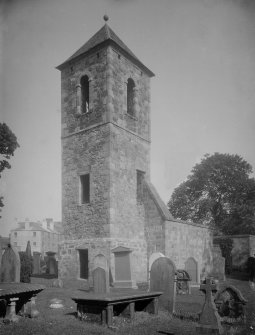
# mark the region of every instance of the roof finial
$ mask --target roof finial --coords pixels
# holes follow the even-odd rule
[[[109,19],[108,15],[105,14],[103,17],[103,18],[106,23]]]

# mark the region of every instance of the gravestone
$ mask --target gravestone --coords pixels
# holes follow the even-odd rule
[[[1,266],[1,274],[0,281],[3,282],[20,282],[20,258],[18,253],[16,249],[9,244],[8,243],[8,247],[5,250],[2,257]]]
[[[212,292],[216,292],[217,291],[217,287],[212,278],[206,278],[204,282],[200,284],[200,290],[204,292],[205,294],[205,300],[199,320],[199,324],[196,328],[196,334],[223,334],[223,329],[220,322],[220,317],[217,310],[216,306],[214,302]]]
[[[105,272],[105,292],[109,292],[110,281],[110,277],[109,264],[107,259],[103,254],[99,254],[94,258],[93,265],[93,271],[94,271],[98,268],[103,269]],[[100,275],[98,270],[98,273],[95,273],[95,276],[99,276],[97,279],[95,278],[97,281],[100,281]],[[94,279],[94,274],[93,276],[93,281]],[[103,273],[102,276],[104,276]]]
[[[27,256],[31,258],[32,256],[31,249],[31,245],[29,240],[27,243],[26,249],[25,253],[26,251]]]
[[[226,258],[222,257],[222,253],[219,245],[213,245],[212,253],[213,261],[213,268],[210,274],[211,277],[216,278],[222,281],[225,281],[225,259]]]
[[[47,265],[46,272],[47,274],[56,275],[57,277],[58,271],[58,267],[57,262],[55,258],[55,254],[57,253],[53,252],[46,252],[47,258]]]
[[[105,293],[109,292],[109,287],[107,287],[106,280],[106,273],[104,269],[99,267],[97,267],[93,272],[93,290],[95,294],[98,294]]]
[[[185,269],[188,273],[191,279],[191,283],[197,283],[198,281],[198,264],[194,258],[190,257],[190,259],[189,257],[185,263]]]
[[[33,274],[40,274],[40,257],[41,253],[39,252],[33,252]]]
[[[114,253],[115,263],[115,278],[114,285],[115,287],[124,288],[130,288],[135,286],[134,282],[132,280],[131,270],[130,255],[132,251],[131,249],[121,246],[120,246],[113,249],[111,253]]]
[[[191,280],[191,279],[187,271],[180,269],[179,268],[176,272],[176,293],[179,294],[190,294],[190,287],[189,283]]]
[[[240,290],[235,287],[231,285],[221,289],[221,290],[216,293],[214,300],[219,314],[221,318],[221,321],[229,324],[240,323],[245,321],[245,305],[247,304],[247,300],[243,296]]]
[[[150,291],[160,291],[164,293],[159,297],[159,304],[165,308],[172,314],[174,310],[175,298],[175,275],[176,269],[174,264],[171,260],[166,257],[161,257],[154,261],[151,267],[150,274]]]

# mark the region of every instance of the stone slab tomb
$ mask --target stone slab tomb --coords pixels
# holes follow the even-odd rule
[[[150,274],[150,292],[156,291],[160,291],[164,293],[159,297],[159,304],[163,307],[167,309],[172,314],[174,310],[175,298],[175,275],[176,269],[174,264],[171,260],[166,257],[160,257],[154,261],[151,267]]]

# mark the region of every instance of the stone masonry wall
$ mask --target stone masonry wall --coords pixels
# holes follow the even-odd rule
[[[64,68],[61,73],[61,99],[62,121],[62,137],[72,133],[99,123],[106,121],[106,108],[105,108],[107,99],[106,80],[107,59],[106,55],[107,53],[106,48],[97,50],[93,53],[76,61],[71,63]],[[80,79],[83,75],[87,75],[89,78],[89,113],[81,115],[77,115],[77,87],[80,83]]]
[[[108,74],[109,78],[108,83],[108,97],[112,106],[111,113],[111,122],[112,122],[123,128],[128,129],[145,139],[150,140],[150,78],[135,65],[133,63],[111,47],[109,47],[107,56],[108,58]],[[135,83],[134,116],[130,116],[127,112],[127,82],[129,78],[132,78]]]
[[[145,233],[147,244],[147,249],[148,259],[155,252],[159,252],[165,255],[165,237],[164,220],[161,215],[151,195],[146,187],[144,187],[144,202],[143,200],[146,222],[145,229]]]
[[[212,231],[207,228],[192,224],[188,223],[173,221],[165,221],[165,236],[166,242],[165,251],[165,255],[175,262],[177,268],[184,269],[185,267],[185,262],[188,258],[193,257],[198,263],[200,275],[206,274],[212,272],[213,260],[212,252],[213,248]]]
[[[104,237],[109,235],[109,209],[110,205],[109,201],[110,181],[109,167],[110,147],[110,130],[109,123],[105,125],[88,130],[66,138],[62,139],[62,217],[64,230],[67,237],[72,238]],[[90,173],[90,203],[81,204],[80,197],[80,175]]]
[[[144,212],[140,210],[137,201],[137,170],[143,171],[147,176],[149,173],[149,143],[123,129],[111,124],[111,137],[110,172],[110,210],[111,232],[111,237],[140,238],[144,238],[144,229],[145,221]]]
[[[67,280],[71,281],[78,286],[83,286],[92,287],[92,274],[94,258],[99,254],[103,254],[105,256],[109,263],[112,281],[111,279],[110,282],[115,280],[115,265],[114,254],[110,251],[120,245],[131,249],[132,251],[130,255],[131,269],[132,280],[136,282],[143,282],[148,280],[147,275],[147,270],[146,243],[140,239],[133,239],[132,241],[128,239],[94,238],[96,239],[67,240],[60,245],[60,250],[61,250],[58,264],[59,270],[59,278],[65,281]],[[79,249],[88,249],[89,267],[89,280],[80,279]]]

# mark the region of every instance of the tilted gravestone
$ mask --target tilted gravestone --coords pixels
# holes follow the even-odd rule
[[[151,267],[150,274],[150,291],[160,291],[164,293],[159,297],[159,304],[165,308],[172,314],[174,310],[175,298],[175,275],[176,269],[174,264],[171,260],[166,257],[161,257],[154,261]]]
[[[100,294],[109,292],[109,287],[107,287],[106,276],[106,272],[103,268],[97,267],[93,272],[93,290],[95,294]]]
[[[212,278],[206,278],[204,282],[200,284],[200,290],[204,292],[205,294],[205,300],[199,320],[199,324],[196,328],[196,334],[223,334],[223,329],[220,322],[220,317],[217,310],[216,306],[214,302],[212,292],[216,292],[217,290],[217,286],[214,282]]]
[[[7,248],[4,252],[2,257],[1,266],[1,274],[0,281],[3,282],[20,282],[20,258],[18,253],[16,249],[9,244]]]

